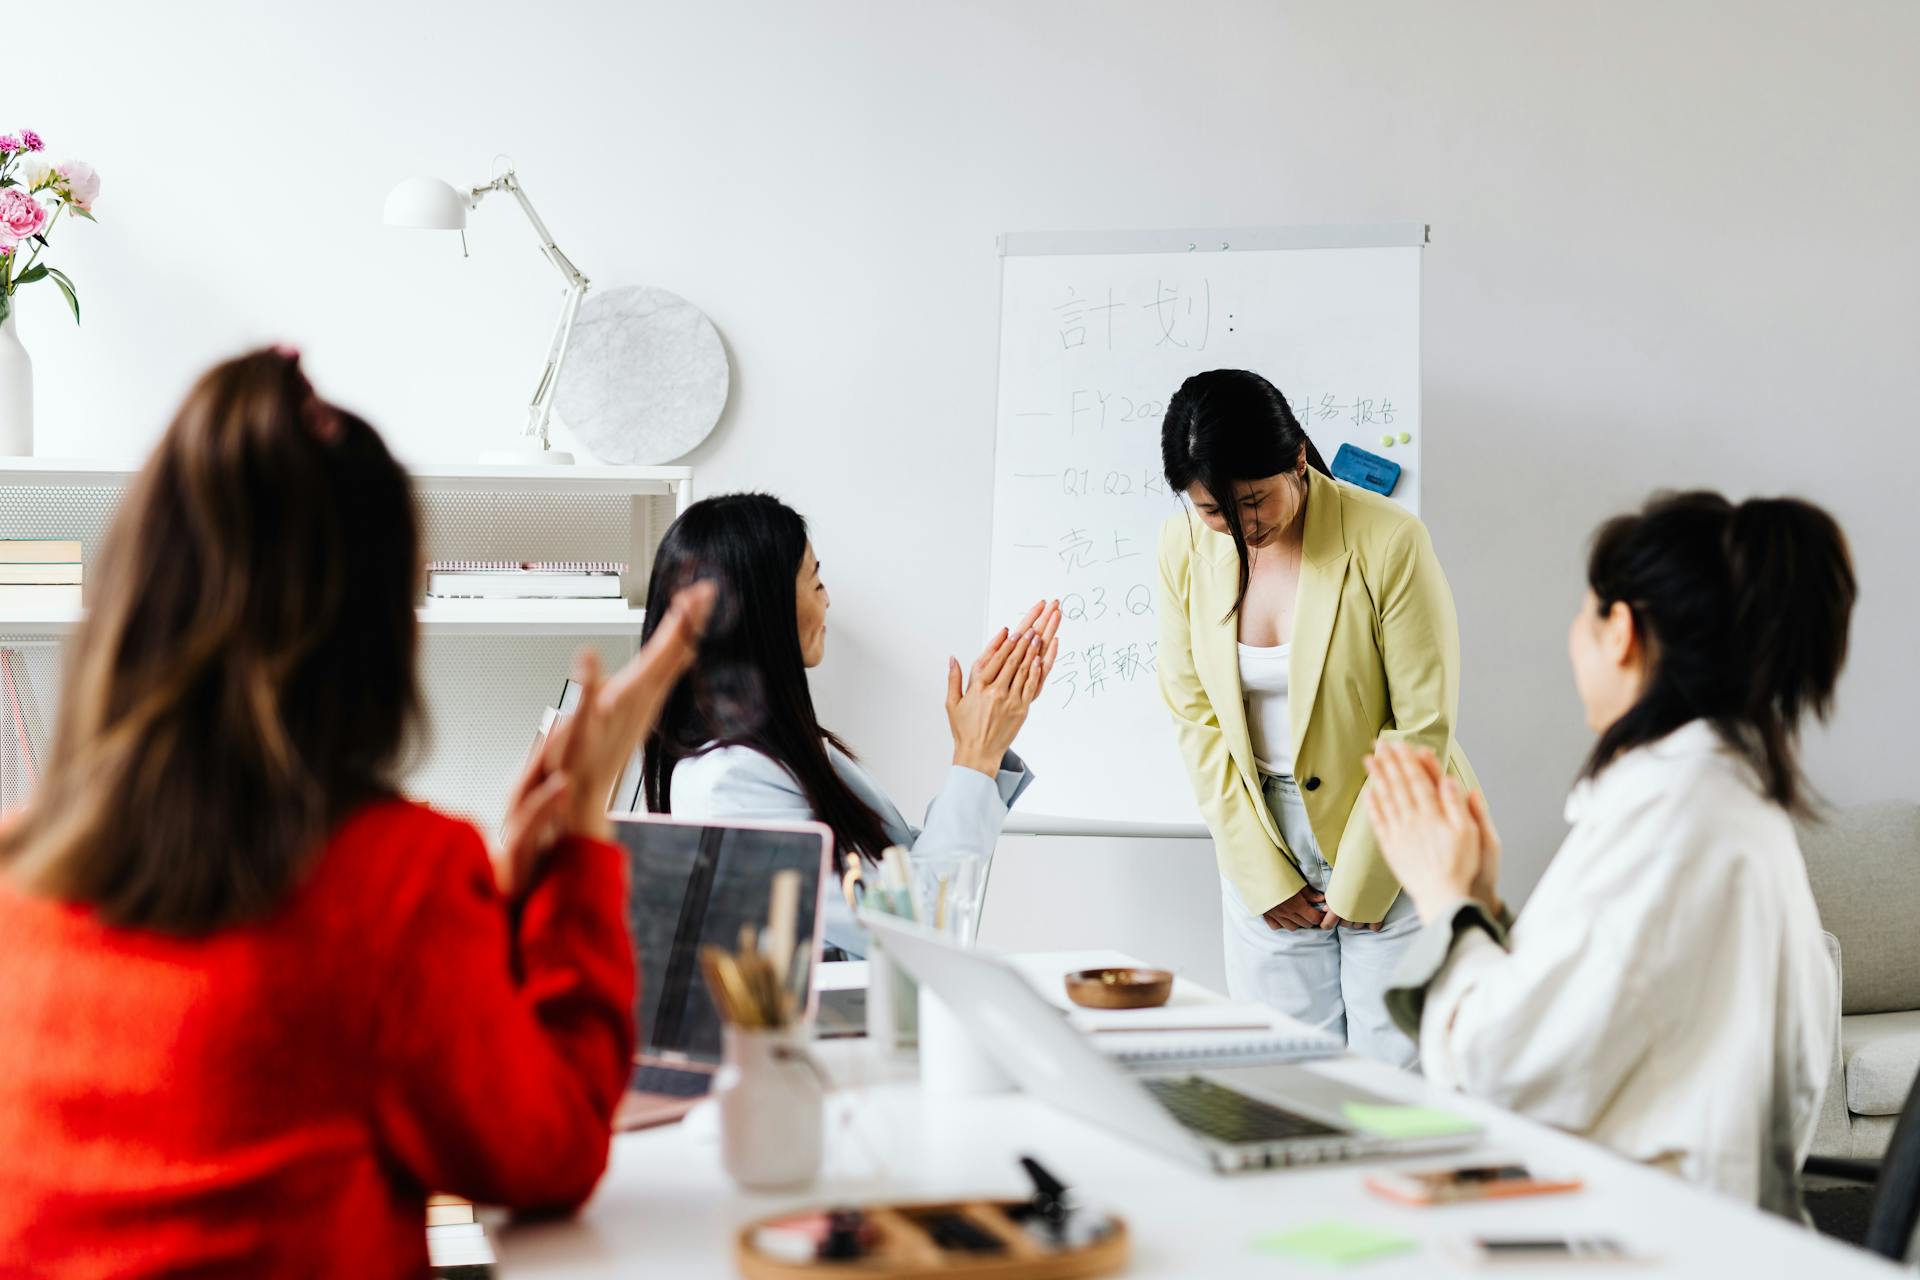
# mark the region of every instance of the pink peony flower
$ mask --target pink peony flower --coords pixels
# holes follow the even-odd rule
[[[13,135],[0,135],[0,153],[16,152],[23,150],[21,140]]]
[[[30,129],[23,129],[19,135],[27,151],[36,152],[44,150],[44,142],[40,135]]]
[[[57,172],[61,175],[63,192],[77,208],[90,212],[93,202],[97,198],[101,185],[99,176],[92,166],[82,161],[70,160],[56,166]]]
[[[17,187],[0,190],[0,244],[10,245],[27,238],[40,231],[48,219],[43,207],[24,191]]]

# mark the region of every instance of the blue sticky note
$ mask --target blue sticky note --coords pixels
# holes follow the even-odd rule
[[[1389,497],[1396,486],[1402,471],[1400,464],[1347,443],[1343,443],[1335,454],[1330,470],[1335,478]]]

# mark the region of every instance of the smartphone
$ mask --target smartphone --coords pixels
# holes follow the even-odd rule
[[[1489,1238],[1481,1237],[1467,1242],[1462,1252],[1465,1261],[1484,1266],[1511,1264],[1524,1265],[1557,1262],[1578,1262],[1625,1263],[1642,1261],[1641,1257],[1630,1252],[1615,1239],[1600,1237],[1557,1237]]]
[[[1520,1163],[1500,1163],[1418,1170],[1388,1170],[1367,1177],[1365,1185],[1377,1194],[1406,1204],[1431,1205],[1476,1201],[1486,1199],[1570,1192],[1580,1189],[1582,1181],[1569,1175],[1538,1174]]]

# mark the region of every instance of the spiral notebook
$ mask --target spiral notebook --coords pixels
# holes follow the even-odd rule
[[[1013,957],[1012,962],[1044,997],[1111,1059],[1132,1071],[1165,1071],[1259,1065],[1337,1056],[1346,1050],[1343,1040],[1254,1002],[1232,1001],[1178,976],[1168,1003],[1155,1009],[1095,1010],[1074,1006],[1066,996],[1061,971],[1135,962],[1112,951]]]
[[[1068,1020],[1085,1032],[1108,1057],[1130,1069],[1159,1071],[1288,1062],[1334,1056],[1344,1051],[1344,1043],[1332,1035],[1253,1003],[1213,1001],[1202,1003],[1170,1005],[1148,1010],[1112,1011],[1074,1010]]]

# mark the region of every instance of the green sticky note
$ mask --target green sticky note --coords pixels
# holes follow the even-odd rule
[[[1254,1238],[1253,1247],[1259,1251],[1330,1266],[1343,1266],[1377,1257],[1409,1251],[1418,1247],[1413,1238],[1353,1223],[1331,1220]]]
[[[1349,1102],[1344,1107],[1345,1116],[1354,1127],[1367,1134],[1392,1139],[1411,1139],[1441,1136],[1474,1131],[1478,1127],[1474,1122],[1437,1108],[1420,1106],[1372,1105]]]

